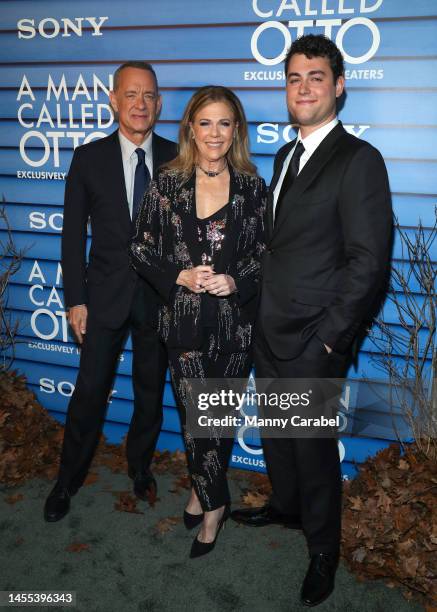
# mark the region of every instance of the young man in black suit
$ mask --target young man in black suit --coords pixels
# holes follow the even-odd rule
[[[120,128],[109,136],[79,147],[75,150],[66,184],[62,241],[62,261],[65,304],[68,309],[68,319],[81,346],[80,366],[75,389],[68,408],[58,479],[45,504],[44,517],[46,521],[59,521],[69,512],[71,498],[83,484],[97,444],[119,355],[129,330],[131,334],[133,356],[132,375],[134,394],[134,409],[127,440],[127,454],[129,473],[134,482],[134,493],[143,500],[151,489],[156,489],[156,482],[150,471],[150,465],[162,422],[162,399],[167,363],[166,352],[157,335],[156,326],[158,302],[154,290],[137,275],[130,263],[129,250],[136,215],[151,177],[157,174],[158,167],[176,157],[176,144],[153,133],[153,128],[161,108],[161,101],[155,72],[149,63],[133,60],[120,66],[114,74],[114,88],[109,97]],[[86,258],[87,224],[91,223],[92,236],[88,262]]]
[[[333,42],[323,36],[306,35],[292,43],[285,62],[287,107],[299,129],[297,139],[281,148],[275,158],[267,221],[267,247],[263,264],[263,276],[255,348],[256,375],[261,378],[343,378],[347,372],[353,344],[382,287],[389,261],[392,219],[390,195],[386,169],[380,153],[368,143],[348,134],[336,117],[336,103],[344,88],[344,68],[342,55]],[[321,603],[332,592],[339,553],[341,529],[341,474],[337,441],[334,437],[277,439],[264,436],[263,446],[273,494],[269,504],[261,509],[234,511],[233,518],[239,522],[254,526],[278,523],[302,527],[308,543],[311,560],[301,591],[301,602],[309,607]]]

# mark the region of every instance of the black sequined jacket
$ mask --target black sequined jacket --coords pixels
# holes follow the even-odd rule
[[[195,197],[195,175],[186,181],[181,181],[180,175],[174,172],[163,171],[151,185],[145,196],[136,223],[136,232],[131,245],[131,255],[134,268],[156,289],[162,300],[158,325],[160,336],[169,348],[195,349],[203,346],[205,330],[202,325],[202,294],[196,294],[175,283],[181,270],[198,266],[198,245]],[[240,174],[230,167],[230,193],[224,240],[214,268],[215,272],[233,276],[238,291],[226,297],[217,297],[215,334],[218,352],[225,353],[248,350],[251,344],[253,326],[256,314],[260,269],[260,260],[265,247],[264,222],[267,195],[265,182],[262,178]]]

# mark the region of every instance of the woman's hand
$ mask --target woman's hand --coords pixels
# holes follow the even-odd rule
[[[214,276],[213,268],[210,266],[201,265],[199,266],[181,271],[176,281],[176,284],[184,286],[194,293],[205,293],[204,284],[207,280]]]
[[[220,297],[228,296],[236,291],[236,285],[234,280],[231,276],[224,274],[216,274],[203,282],[203,286],[210,294],[219,296]]]

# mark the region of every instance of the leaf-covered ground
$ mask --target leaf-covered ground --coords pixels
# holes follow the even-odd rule
[[[344,484],[342,555],[347,565],[360,580],[383,579],[390,586],[402,586],[406,598],[415,598],[431,610],[437,599],[437,466],[426,459],[412,445],[405,454],[401,454],[398,445],[394,444],[361,464],[358,477]],[[34,395],[27,387],[23,376],[2,372],[0,376],[0,482],[9,486],[18,485],[36,477],[52,479],[56,477],[64,428],[39,404]],[[169,473],[174,476],[171,492],[178,495],[190,487],[184,452],[155,452],[153,470],[155,474]],[[242,502],[250,506],[263,505],[269,498],[270,486],[266,475],[253,472],[230,470],[231,478],[244,482]],[[108,445],[102,437],[92,466],[104,465],[115,473],[126,473],[125,445]],[[132,513],[142,513],[137,507],[138,500],[128,491],[115,491],[114,510]],[[169,517],[159,521],[155,531],[160,534],[173,530],[180,521],[179,517]],[[92,469],[84,485],[94,483],[98,476]],[[11,494],[6,501],[11,504],[18,503],[22,497]],[[151,506],[160,501],[156,496],[147,500]],[[73,551],[80,552],[88,550],[79,544]]]
[[[398,444],[393,444],[367,461],[360,467],[359,476],[346,484],[344,494],[342,548],[343,556],[351,570],[361,579],[382,578],[390,585],[400,584],[404,586],[406,598],[418,597],[424,602],[437,604],[437,465],[423,457],[413,445],[401,456]]]

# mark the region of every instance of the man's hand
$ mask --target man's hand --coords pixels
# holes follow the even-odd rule
[[[231,276],[223,274],[218,274],[203,282],[203,286],[210,294],[219,296],[221,297],[230,295],[236,291],[236,285],[234,280]]]
[[[68,314],[68,320],[76,336],[79,343],[82,344],[84,334],[86,334],[87,322],[87,305],[78,305],[70,308]]]
[[[214,276],[213,268],[210,266],[201,265],[190,269],[183,270],[179,275],[176,281],[176,284],[184,286],[194,293],[204,293],[203,283],[208,279]]]

